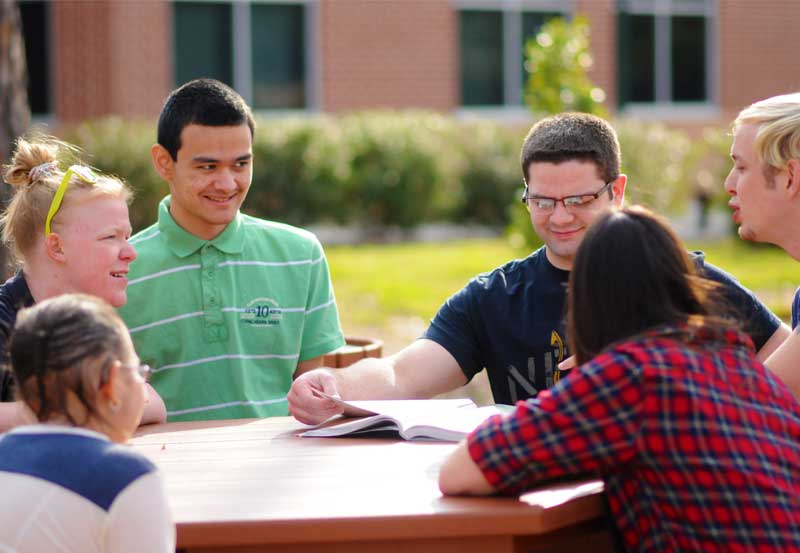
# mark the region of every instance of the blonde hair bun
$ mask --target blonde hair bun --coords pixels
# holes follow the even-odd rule
[[[76,155],[79,149],[50,136],[43,135],[29,138],[19,137],[15,143],[15,149],[9,164],[4,167],[4,181],[14,187],[23,187],[31,185],[57,171],[59,159],[68,154]]]

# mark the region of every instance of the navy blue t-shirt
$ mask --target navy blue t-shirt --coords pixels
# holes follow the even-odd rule
[[[22,272],[21,271],[7,280],[0,288],[0,401],[13,401],[12,376],[8,366],[7,353],[7,345],[16,320],[18,311],[35,303]]]
[[[445,302],[422,337],[439,343],[455,358],[468,380],[486,367],[495,403],[509,404],[537,395],[539,391],[550,387],[568,372],[558,370],[558,363],[570,356],[565,333],[565,314],[566,294],[569,272],[554,267],[547,258],[543,247],[526,258],[512,261],[490,272],[480,274]],[[736,311],[737,318],[744,323],[743,327],[752,337],[757,349],[761,348],[782,323],[752,293],[745,289],[729,274],[707,263],[702,252],[693,252],[692,256],[698,268],[705,277],[723,284],[723,296]]]
[[[791,315],[791,321],[793,329],[797,328],[798,324],[800,324],[800,288],[798,288],[795,294],[792,306]]]

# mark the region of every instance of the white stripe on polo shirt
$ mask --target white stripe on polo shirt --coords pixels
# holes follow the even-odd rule
[[[310,308],[304,312],[307,314],[309,314],[313,312],[318,310],[323,309],[332,305],[335,304],[335,299],[331,299],[331,300],[323,304]]]
[[[281,313],[293,313],[302,312],[307,313],[304,307],[285,307],[283,308],[278,308]],[[222,308],[222,312],[232,312],[243,313],[247,311],[247,308],[231,307]]]
[[[240,261],[227,261],[217,264],[218,268],[229,266],[246,266],[269,267],[281,267],[307,265],[314,265],[320,263],[323,259],[321,257],[315,260],[309,259],[282,262],[248,261],[244,260]],[[189,264],[168,269],[136,278],[129,281],[127,286],[131,286],[149,280],[187,270],[192,270],[201,269],[201,264]]]
[[[197,311],[178,315],[142,325],[129,329],[131,334],[155,327],[175,322],[186,319],[203,315],[204,311]],[[280,308],[281,313],[302,313],[307,314],[335,305],[335,299],[332,299],[325,303],[308,309],[301,307],[286,307]],[[245,312],[246,308],[234,307],[224,307],[220,311],[239,313]]]
[[[187,270],[193,270],[202,268],[200,264],[189,264],[168,269],[147,275],[144,275],[138,278],[129,281],[127,286],[131,286],[141,282],[167,275]]]
[[[270,359],[295,360],[299,358],[299,354],[290,354],[286,355],[276,354],[225,354],[223,355],[209,357],[178,363],[166,365],[157,368],[153,368],[151,372],[156,373],[175,368],[182,368],[200,364],[209,363],[216,361],[228,359]]]
[[[250,266],[273,267],[279,267],[303,265],[312,265],[319,262],[321,258],[315,261],[311,259],[307,259],[294,261],[274,262],[266,261],[227,261],[219,263],[216,267],[235,266]]]
[[[134,245],[154,238],[160,234],[160,230],[156,228],[155,232],[149,235],[139,235],[131,239],[130,243]]]
[[[140,326],[129,329],[129,333],[133,334],[134,333],[154,327],[178,321],[184,319],[203,315],[203,311],[198,311],[179,315],[145,324]]]
[[[254,401],[256,400],[242,401],[236,401],[218,404],[203,406],[171,411],[167,411],[167,416],[175,416],[193,413],[222,409],[235,406],[240,406],[251,405],[255,406],[260,405],[268,405],[280,403],[288,401],[285,396],[284,397],[275,399]]]

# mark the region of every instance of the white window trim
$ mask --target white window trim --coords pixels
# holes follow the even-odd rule
[[[662,121],[670,120],[675,121],[717,121],[721,115],[720,107],[714,102],[682,102],[678,103],[668,102],[655,102],[653,103],[629,103],[618,113],[623,117],[643,120]]]
[[[456,112],[458,117],[487,116],[497,119],[519,120],[521,112],[531,116],[523,102],[523,86],[520,64],[524,45],[521,31],[522,23],[522,12],[534,11],[561,12],[567,19],[572,17],[574,0],[450,0],[456,11],[502,11],[503,77],[503,105],[468,106],[460,105]]]
[[[716,118],[720,115],[718,86],[720,66],[719,68],[718,19],[717,0],[625,0],[620,8],[625,13],[637,15],[653,15],[655,20],[655,78],[654,88],[656,100],[652,102],[629,102],[620,109],[620,115],[654,120],[669,119],[700,120]],[[671,96],[672,75],[671,70],[671,17],[677,15],[701,16],[705,18],[706,47],[705,52],[707,102],[673,102]]]

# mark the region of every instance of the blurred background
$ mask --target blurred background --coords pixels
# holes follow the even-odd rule
[[[741,108],[763,97],[800,90],[795,38],[800,22],[800,5],[794,0],[258,0],[247,1],[75,0],[57,2],[0,0],[0,157],[7,160],[13,139],[35,126],[84,147],[87,163],[127,179],[137,192],[131,215],[136,230],[154,222],[157,203],[167,190],[150,166],[149,148],[155,139],[155,118],[170,90],[195,77],[215,77],[233,86],[253,107],[258,119],[253,185],[243,209],[248,213],[312,228],[326,246],[345,333],[383,339],[391,353],[418,336],[441,303],[476,274],[537,248],[525,208],[517,200],[522,190],[518,154],[526,130],[541,116],[565,110],[589,111],[609,118],[621,134],[624,170],[629,176],[628,202],[645,204],[669,216],[691,248],[704,248],[710,261],[730,271],[786,319],[800,266],[775,248],[745,244],[736,238],[721,185],[729,168],[729,123]]]

